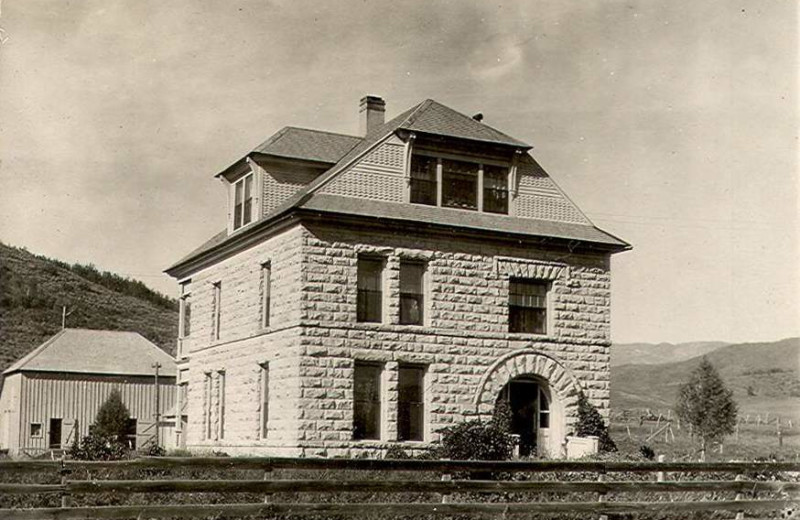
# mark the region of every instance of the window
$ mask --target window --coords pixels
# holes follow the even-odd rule
[[[266,439],[268,435],[269,403],[269,363],[264,363],[260,365],[260,385],[261,405],[260,422],[261,438]]]
[[[354,411],[353,438],[357,440],[368,439],[380,439],[380,414],[381,410],[380,393],[380,387],[381,365],[356,362],[354,366]]]
[[[204,396],[203,394],[204,402],[204,424],[203,433],[204,439],[212,439],[212,425],[213,423],[211,415],[212,408],[211,406],[213,387],[213,381],[211,372],[206,372],[204,375]]]
[[[424,317],[424,282],[425,264],[418,262],[401,262],[400,267],[400,323],[422,325]]]
[[[221,292],[222,282],[217,282],[213,284],[213,300],[212,305],[213,309],[212,318],[212,336],[214,340],[220,340],[221,308]]]
[[[181,337],[184,338],[189,336],[191,332],[191,302],[189,293],[181,296],[180,303],[180,329]]]
[[[234,196],[233,228],[235,230],[250,223],[252,219],[253,194],[252,193],[253,176],[252,173],[243,177],[233,184]]]
[[[425,368],[420,366],[406,366],[400,365],[399,370],[398,395],[398,440],[405,441],[424,441],[424,378]]]
[[[137,418],[131,418],[127,420],[126,429],[126,439],[131,450],[135,450],[137,446]]]
[[[432,157],[413,155],[411,160],[410,181],[410,202],[414,203],[437,206],[437,159]]]
[[[442,160],[442,206],[464,209],[476,210],[478,207],[477,199],[478,175],[478,164],[460,161],[450,160]]]
[[[382,284],[383,260],[375,258],[359,258],[357,269],[357,285],[358,289],[357,304],[357,321],[362,322],[382,322],[383,301],[382,294]]]
[[[178,350],[177,355],[178,359],[185,357],[184,344],[183,340],[189,336],[191,332],[191,302],[189,288],[189,282],[185,282],[181,284],[181,295],[179,301],[179,323],[178,340],[177,344]]]
[[[549,428],[550,416],[549,405],[549,401],[543,389],[540,386],[539,393],[539,428]]]
[[[30,426],[30,436],[33,437],[42,437],[42,424],[40,423],[31,423]]]
[[[509,194],[508,185],[508,169],[491,165],[484,165],[483,170],[483,184],[484,188],[483,197],[483,211],[493,213],[507,214]]]
[[[548,283],[539,281],[516,279],[511,279],[509,286],[509,331],[542,334],[547,333],[547,301]]]
[[[217,374],[217,439],[224,439],[225,417],[225,371],[220,370]]]
[[[271,273],[271,262],[267,262],[261,265],[261,325],[264,329],[270,326]]]
[[[466,160],[445,159],[418,153],[411,156],[410,167],[410,186],[409,201],[412,203],[470,210],[480,210],[484,212],[500,214],[509,214],[510,195],[508,174],[509,168],[500,164],[488,164]]]

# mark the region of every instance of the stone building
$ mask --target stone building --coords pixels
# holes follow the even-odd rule
[[[577,395],[583,391],[607,418],[609,405],[610,255],[631,248],[627,243],[593,225],[530,155],[531,146],[430,99],[384,123],[385,101],[370,96],[360,100],[362,135],[356,137],[288,126],[217,175],[226,188],[229,212],[227,228],[167,270],[181,285],[181,324],[178,342],[179,408],[188,400],[188,425],[178,434],[189,449],[279,455],[338,455],[379,452],[396,442],[414,450],[437,439],[439,429],[470,418],[490,418],[498,400],[508,401],[523,452],[559,456],[576,414]]]

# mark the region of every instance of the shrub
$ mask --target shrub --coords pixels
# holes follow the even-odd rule
[[[392,444],[386,451],[383,458],[386,459],[411,459],[412,457],[400,446],[396,444]]]
[[[585,394],[581,392],[578,399],[578,418],[575,431],[576,436],[581,437],[594,436],[598,438],[600,452],[617,452],[617,446],[609,434],[607,426],[597,409],[588,399]]]
[[[455,460],[508,460],[513,456],[514,440],[512,436],[508,431],[501,428],[493,421],[485,423],[475,419],[442,429],[441,431],[442,437],[441,444],[437,451],[437,455],[442,458],[447,458]]]
[[[639,452],[642,457],[647,460],[654,460],[655,458],[655,453],[653,449],[649,446],[647,445],[643,445],[639,447]]]

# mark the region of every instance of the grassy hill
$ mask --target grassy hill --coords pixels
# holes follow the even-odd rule
[[[752,411],[756,414],[760,410],[800,416],[800,338],[792,338],[770,343],[750,343],[725,346],[709,352],[706,356],[717,369],[728,387],[734,392],[734,396],[743,411]],[[673,407],[680,386],[688,379],[690,373],[699,363],[701,355],[684,361],[648,365],[644,364],[615,366],[611,372],[611,408],[621,409],[638,408],[664,409]]]
[[[666,343],[653,344],[647,343],[613,344],[611,351],[611,366],[619,366],[629,364],[655,364],[676,362],[690,359],[694,357],[703,355],[728,345],[730,343],[706,341],[708,342],[692,342],[676,344]]]
[[[0,371],[4,370],[13,362],[26,354],[61,329],[62,306],[66,305],[70,314],[67,320],[67,327],[136,331],[170,354],[174,354],[175,339],[177,334],[177,306],[176,302],[151,290],[140,282],[123,278],[112,273],[101,272],[91,266],[73,265],[33,254],[23,249],[11,247],[0,243]]]

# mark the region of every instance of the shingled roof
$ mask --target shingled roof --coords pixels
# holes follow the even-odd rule
[[[154,376],[153,363],[160,363],[160,375],[176,377],[176,366],[174,358],[136,332],[78,329],[64,329],[8,368],[2,373],[6,375],[21,371],[36,371],[115,375],[139,375]]]
[[[260,150],[281,151],[282,156],[317,161],[323,156],[329,159],[342,152],[335,164],[285,201],[261,220],[265,224],[294,209],[310,209],[359,215],[368,208],[377,208],[372,202],[359,199],[352,203],[339,202],[329,208],[333,200],[328,198],[328,204],[312,202],[315,192],[356,160],[390,135],[402,131],[461,139],[511,147],[524,151],[530,150],[531,146],[431,99],[427,99],[385,123],[370,130],[364,138],[286,127],[257,148],[253,153],[267,153]],[[536,224],[529,218],[510,226],[515,229],[500,229],[510,233],[561,238],[596,243],[618,250],[628,249],[630,245],[590,224],[585,225],[575,224],[562,226],[557,233],[555,225]],[[491,224],[507,228],[506,219],[477,214],[470,216],[460,212],[455,222],[438,222],[439,207],[432,211],[416,206],[406,211],[395,204],[381,204],[382,210],[393,209],[383,217],[403,219],[416,216],[415,220],[437,224],[481,228]],[[227,236],[226,230],[219,233],[166,270],[167,274],[183,264],[220,246],[253,232],[258,226],[243,227]],[[314,152],[306,148],[315,140],[324,143],[325,151]],[[345,151],[346,143],[355,143]]]
[[[255,148],[252,152],[268,155],[287,158],[301,159],[334,164],[357,144],[361,142],[363,138],[355,136],[294,127],[286,127]]]

